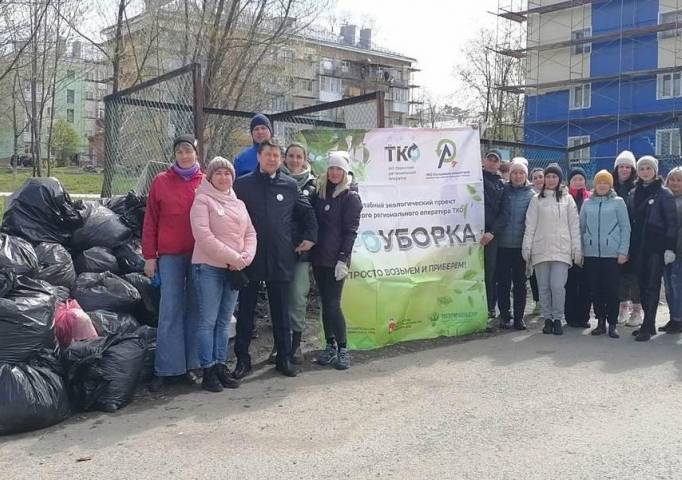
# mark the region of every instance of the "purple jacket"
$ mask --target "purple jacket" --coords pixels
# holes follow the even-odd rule
[[[318,194],[314,201],[314,208],[318,224],[318,241],[312,251],[312,262],[314,266],[334,267],[338,261],[349,263],[353,245],[357,236],[362,208],[362,202],[358,193],[349,189],[347,185],[338,192],[327,194],[325,199]]]

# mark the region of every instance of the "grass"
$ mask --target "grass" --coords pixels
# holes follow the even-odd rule
[[[51,176],[56,177],[60,180],[67,191],[72,194],[100,194],[102,185],[102,174],[87,173],[73,167],[54,167],[51,172]],[[2,168],[0,171],[0,192],[13,192],[21,186],[27,178],[32,177],[32,169],[18,169],[15,176],[14,172],[8,168]]]

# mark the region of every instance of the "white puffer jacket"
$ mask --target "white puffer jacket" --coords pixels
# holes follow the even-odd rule
[[[533,266],[545,261],[558,261],[571,265],[576,256],[582,256],[579,217],[575,201],[563,186],[561,198],[557,203],[555,192],[547,190],[543,199],[538,193],[531,200],[526,215],[526,227],[522,246],[524,257],[529,258]]]

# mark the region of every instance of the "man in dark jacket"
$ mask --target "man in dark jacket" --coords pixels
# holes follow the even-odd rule
[[[503,201],[504,193],[504,182],[498,172],[501,161],[501,156],[497,150],[492,150],[485,154],[483,164],[484,205],[485,211],[485,232],[479,243],[484,246],[485,274],[485,280],[489,318],[495,318],[496,292],[495,271],[498,246],[496,235],[505,228],[508,218],[508,213],[504,213],[507,209]]]
[[[237,365],[233,373],[234,378],[242,378],[251,371],[251,361],[249,353],[259,282],[266,281],[274,340],[277,348],[276,369],[287,376],[296,376],[296,371],[290,362],[291,348],[291,336],[288,313],[288,299],[289,287],[298,253],[310,250],[317,240],[317,224],[313,209],[306,196],[302,194],[295,180],[281,173],[281,151],[279,146],[271,141],[265,141],[258,146],[258,165],[254,171],[237,179],[234,185],[235,193],[245,204],[257,234],[257,250],[253,263],[244,271],[250,282],[240,290],[235,349]],[[294,238],[297,231],[302,231],[302,241],[296,246]]]
[[[259,144],[272,138],[272,125],[268,117],[263,114],[257,114],[250,120],[250,132],[253,142],[252,146],[243,149],[235,158],[233,162],[237,178],[251,172],[256,168],[257,162],[257,152]]]

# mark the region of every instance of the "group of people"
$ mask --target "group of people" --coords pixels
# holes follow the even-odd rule
[[[250,127],[253,145],[240,153],[233,162],[215,156],[202,172],[197,154],[197,141],[192,135],[180,135],[173,142],[174,160],[170,168],[155,177],[149,191],[143,229],[142,244],[146,276],[159,278],[161,294],[154,377],[149,388],[156,392],[170,379],[199,383],[197,372],[201,372],[201,387],[212,392],[238,387],[241,379],[251,372],[250,344],[254,328],[254,318],[259,292],[264,286],[267,292],[274,343],[272,359],[281,374],[294,378],[303,359],[301,348],[311,268],[320,293],[323,324],[327,346],[316,359],[318,364],[344,369],[350,366],[341,296],[359,223],[362,204],[356,188],[352,189],[349,158],[347,152],[330,152],[327,169],[317,178],[312,174],[304,145],[290,144],[284,152],[272,138],[272,125],[266,116],[258,114],[251,120]],[[234,351],[237,361],[234,371],[228,371],[228,325],[236,308],[237,321]]]
[[[544,323],[543,333],[561,335],[565,324],[580,328],[590,328],[590,311],[594,311],[597,324],[590,334],[619,338],[618,323],[640,327],[632,332],[636,341],[647,341],[657,333],[655,325],[662,279],[670,312],[670,320],[657,330],[671,333],[682,333],[682,190],[682,168],[678,167],[670,171],[665,180],[659,176],[658,159],[647,155],[636,160],[632,152],[623,150],[615,159],[613,172],[601,169],[592,180],[592,189],[588,189],[587,173],[581,167],[571,168],[564,185],[564,173],[557,163],[528,171],[527,159],[518,157],[507,163],[509,175],[506,182],[500,172],[502,155],[494,149],[486,154],[483,161],[485,231],[480,241],[484,248],[486,289],[490,319],[499,319],[499,328],[525,329],[524,315],[527,295],[526,285],[529,277],[534,300]]]

